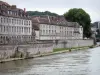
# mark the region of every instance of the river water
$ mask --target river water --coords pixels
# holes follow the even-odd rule
[[[86,50],[75,51],[67,53],[60,54],[43,57],[40,57],[32,59],[23,60],[13,61],[4,63],[0,63],[0,75],[100,75],[99,72],[100,74],[100,47],[97,47],[97,48]]]

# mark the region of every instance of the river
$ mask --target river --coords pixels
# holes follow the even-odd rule
[[[100,75],[99,72],[100,74],[100,47],[95,48],[86,50],[75,51],[66,53],[59,54],[48,56],[35,58],[33,59],[29,59],[14,61],[4,63],[0,63],[0,75]]]

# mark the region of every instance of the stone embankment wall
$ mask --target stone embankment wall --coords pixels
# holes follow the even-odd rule
[[[89,46],[93,45],[93,40],[69,40],[65,41],[60,41],[53,43],[37,43],[33,44],[21,45],[1,45],[0,48],[0,60],[12,58],[23,58],[34,57],[32,56],[40,54],[44,53],[53,52],[53,49],[56,48],[63,48],[78,47],[85,46]]]
[[[32,55],[37,55],[43,53],[53,52],[53,44],[51,43],[37,43],[37,44],[23,45],[19,45],[13,46],[15,45],[11,46],[13,45],[5,46],[7,45],[3,46],[0,46],[0,59],[3,60],[1,59],[15,58],[26,58],[34,56]]]
[[[91,39],[87,39],[89,40],[73,40],[61,41],[55,42],[53,46],[55,47],[53,48],[65,48],[78,47],[85,46],[89,46],[93,45],[93,40]]]

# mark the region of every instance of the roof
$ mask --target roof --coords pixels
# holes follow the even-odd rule
[[[4,5],[2,4],[9,6],[11,6],[7,3],[2,1],[0,1],[0,5]]]
[[[5,7],[1,7],[0,10],[0,15],[3,16],[12,17],[26,19],[30,19],[30,18],[26,12],[22,9],[16,7],[16,5],[9,5],[8,3],[1,1],[0,2],[0,6],[4,6]],[[9,11],[10,13],[12,11],[13,14],[8,14],[7,12]],[[4,11],[5,12],[7,13],[3,13]],[[3,12],[1,12],[2,10]],[[17,14],[17,15],[16,16],[16,14]]]
[[[54,17],[56,16],[51,16],[45,15],[47,16],[32,16],[32,22],[34,29],[39,29],[39,24],[44,24],[57,25],[61,26],[64,25],[62,26],[75,27],[80,27],[80,25],[76,22],[70,22],[66,21],[66,19],[62,16]]]

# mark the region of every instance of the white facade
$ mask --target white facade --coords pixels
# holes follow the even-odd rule
[[[82,39],[83,37],[83,29],[80,25],[80,27],[73,27],[62,25],[58,25],[44,24],[39,24],[39,26],[40,30],[38,32],[39,34],[36,33],[36,35],[38,35],[37,41],[38,40],[59,40],[72,39]]]
[[[31,35],[32,29],[32,25],[31,20],[29,20],[17,18],[8,17],[0,16],[0,34],[4,34],[13,35]]]
[[[26,41],[24,40],[28,41],[31,40],[32,30],[32,21],[27,19],[16,18],[12,17],[0,16],[0,43],[5,43],[3,42],[7,43],[8,41],[6,40],[20,41],[21,42],[22,41]]]

